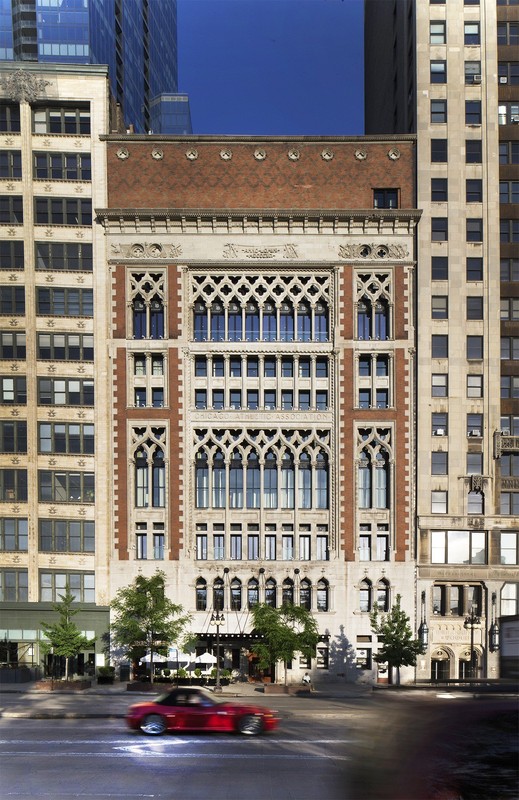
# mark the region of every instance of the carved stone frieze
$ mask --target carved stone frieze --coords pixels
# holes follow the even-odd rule
[[[165,246],[159,243],[147,242],[137,243],[129,245],[112,244],[111,248],[113,255],[119,255],[123,258],[144,259],[175,258],[181,256],[183,251],[181,245],[173,245]]]
[[[339,246],[339,257],[346,259],[371,259],[375,260],[388,259],[403,259],[409,257],[409,249],[404,245],[390,243],[392,244],[383,245],[371,243],[353,243]]]
[[[50,85],[50,82],[38,77],[30,72],[22,69],[19,69],[9,74],[4,78],[0,80],[0,86],[8,97],[10,99],[17,102],[23,102],[32,103],[42,95],[44,95],[46,86]]]
[[[227,243],[224,247],[222,254],[223,258],[230,259],[246,258],[249,259],[272,259],[281,258],[293,260],[300,258],[296,245],[286,244],[281,246],[265,247],[243,246]]]

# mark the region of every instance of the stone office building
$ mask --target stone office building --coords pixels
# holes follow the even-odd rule
[[[106,517],[95,546],[107,551],[110,564],[110,596],[138,575],[165,570],[169,595],[191,613],[200,653],[215,646],[214,611],[225,613],[220,633],[225,666],[253,678],[258,672],[250,651],[254,639],[250,609],[257,603],[293,602],[309,609],[317,620],[320,638],[315,659],[290,664],[291,681],[311,667],[316,679],[336,677],[376,679],[372,655],[376,647],[368,617],[374,603],[387,610],[399,593],[414,625],[414,568],[415,230],[419,218],[414,199],[415,138],[411,136],[326,139],[111,136],[107,136],[108,202],[95,210],[104,233],[109,304],[99,312],[106,321],[107,370],[97,385],[97,404],[106,410],[106,430],[97,431],[97,449],[108,457]]]

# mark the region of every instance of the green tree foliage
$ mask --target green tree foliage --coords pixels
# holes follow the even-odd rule
[[[285,686],[287,682],[287,662],[293,659],[296,652],[300,652],[304,657],[309,658],[314,656],[319,636],[316,622],[309,611],[302,607],[286,603],[277,609],[265,604],[260,604],[253,607],[252,611],[254,631],[262,636],[262,640],[254,644],[252,650],[258,656],[260,669],[265,669],[279,661],[284,662]]]
[[[128,586],[119,590],[111,604],[113,619],[110,627],[112,644],[122,650],[125,655],[132,663],[138,661],[147,653],[151,653],[151,681],[153,681],[153,654],[167,656],[169,648],[174,642],[179,642],[191,617],[183,612],[183,607],[172,602],[165,594],[165,572],[158,571],[150,579],[140,575]]]
[[[375,661],[379,663],[387,663],[390,668],[396,668],[397,674],[397,683],[400,683],[400,666],[414,666],[418,655],[423,652],[423,646],[420,640],[413,637],[409,617],[401,608],[401,595],[396,595],[396,602],[388,613],[380,614],[376,604],[370,616],[371,629],[382,641],[382,648],[373,656]]]
[[[71,619],[79,612],[79,609],[73,609],[74,597],[67,583],[65,595],[59,595],[61,601],[54,604],[53,609],[59,616],[59,620],[56,624],[41,623],[43,632],[48,641],[42,642],[42,648],[45,653],[52,652],[56,656],[65,657],[65,680],[69,679],[69,661],[81,652],[94,646],[95,638],[91,640],[86,638]]]

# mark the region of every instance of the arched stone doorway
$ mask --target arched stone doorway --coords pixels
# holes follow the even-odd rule
[[[472,649],[468,648],[464,648],[459,655],[458,676],[460,680],[473,679],[477,678],[479,676],[480,658],[480,653],[477,648]]]
[[[431,681],[444,681],[450,679],[451,661],[451,657],[446,648],[437,648],[431,655]]]

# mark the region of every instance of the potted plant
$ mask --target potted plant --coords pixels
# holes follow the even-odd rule
[[[179,668],[177,671],[177,684],[180,685],[185,685],[189,683],[189,678],[187,670],[183,668]]]

